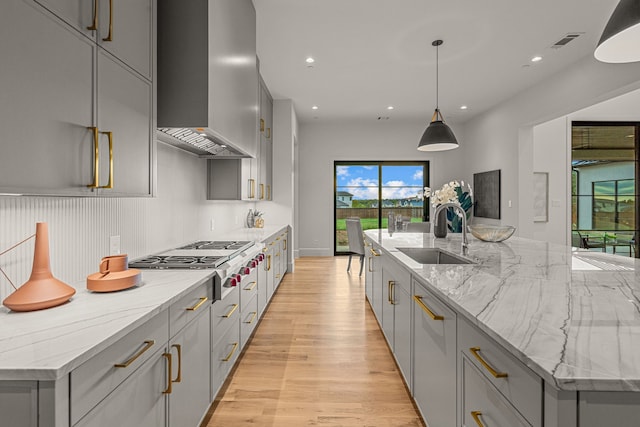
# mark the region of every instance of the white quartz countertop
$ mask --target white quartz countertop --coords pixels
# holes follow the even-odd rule
[[[227,231],[219,235],[216,235],[216,239],[231,240],[247,240],[251,241],[262,242],[287,229],[289,225],[269,225],[262,228],[240,228]]]
[[[449,234],[446,239],[436,239],[432,234],[398,233],[391,235],[385,230],[369,230],[364,233],[388,254],[407,267],[419,281],[437,294],[463,316],[493,338],[545,380],[564,390],[640,391],[640,260],[594,252],[576,251],[570,247],[515,237],[501,243],[482,242],[469,235],[469,257],[477,264],[455,265],[422,265],[398,250],[399,247],[437,247],[460,255],[461,234]]]

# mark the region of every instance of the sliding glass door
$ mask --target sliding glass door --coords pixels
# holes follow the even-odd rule
[[[423,187],[428,186],[429,166],[428,162],[396,162],[374,161],[367,162],[355,161],[335,161],[334,166],[334,243],[334,254],[349,253],[345,219],[349,217],[359,217],[364,230],[369,229],[386,228],[388,215],[391,212],[410,218],[412,222],[428,221],[428,211],[425,207],[423,196]]]

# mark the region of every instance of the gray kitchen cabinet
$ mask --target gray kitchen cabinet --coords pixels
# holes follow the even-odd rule
[[[240,297],[238,285],[229,289],[229,292],[224,295],[222,299],[215,301],[212,307],[211,332],[211,393],[210,400],[213,400],[221,387],[236,359],[240,349],[240,329],[239,325],[240,313]]]
[[[168,397],[168,426],[172,427],[185,426],[198,426],[206,413],[210,402],[210,382],[211,376],[210,345],[211,305],[207,300],[199,309],[201,314],[190,323],[169,342],[168,351],[172,356],[172,390]],[[193,307],[199,303],[197,301]]]
[[[260,107],[259,140],[260,145],[259,156],[259,200],[273,200],[272,176],[273,152],[273,100],[264,81],[260,78]]]
[[[259,262],[256,268],[257,272],[258,291],[257,300],[259,315],[260,319],[261,318],[268,304],[269,300],[267,288],[267,283],[266,256],[265,259]],[[264,255],[264,248],[263,253]]]
[[[368,300],[371,306],[379,324],[382,325],[382,312],[384,300],[383,293],[384,287],[382,281],[382,266],[383,254],[380,248],[368,240],[367,240],[371,245],[369,249],[370,255],[367,259],[368,263],[367,270],[367,275],[364,277],[366,282],[370,283],[371,292],[371,298]]]
[[[98,55],[98,127],[100,138],[99,162],[101,186],[112,184],[112,188],[108,190],[108,195],[136,195],[143,196],[151,194],[152,177],[151,164],[153,127],[152,116],[152,86],[150,82],[142,78],[101,50]],[[111,147],[107,135],[101,132],[111,132],[112,143]]]
[[[17,427],[33,427],[38,425],[38,381],[5,381],[0,383],[0,414],[2,414],[2,422],[8,426]]]
[[[384,257],[382,261],[383,293],[383,331],[407,385],[411,389],[411,320],[412,315],[411,290],[411,277],[408,271],[394,261],[389,257]]]
[[[259,268],[254,268],[246,267],[250,269],[248,274],[241,274],[241,281],[239,285],[240,301],[240,342],[241,340],[240,351],[244,348],[257,323],[258,317],[258,272]]]
[[[111,0],[35,0],[78,31],[85,35],[148,79],[152,80],[153,22],[153,5],[152,0],[129,0],[125,1]]]
[[[414,291],[413,300],[414,304],[413,361],[413,394],[415,402],[428,425],[433,427],[458,425],[456,421],[456,385],[457,371],[456,314],[422,285],[414,280]]]
[[[257,200],[259,196],[258,185],[257,159],[216,159],[207,161],[207,200],[236,200],[253,201]]]
[[[11,59],[0,69],[0,83],[4,102],[0,106],[0,124],[4,125],[6,138],[0,158],[0,193],[88,196],[100,194],[111,195],[151,195],[153,141],[150,133],[153,126],[153,103],[151,83],[105,52],[93,38],[87,37],[34,1],[8,0],[0,17],[0,55]],[[92,10],[92,2],[77,8],[69,1],[43,1],[45,5],[71,21],[84,18],[86,8]],[[138,25],[148,27],[152,38],[154,25],[151,10],[146,20]],[[112,163],[115,175],[113,189],[108,186]],[[113,152],[110,148],[109,131],[113,137]],[[136,84],[125,72],[140,80]],[[100,167],[96,174],[96,158]]]
[[[3,3],[0,19],[0,56],[5,59],[0,69],[0,91],[3,95],[0,105],[0,125],[3,129],[3,141],[0,145],[0,193],[69,195],[92,195],[87,187],[93,176],[93,150],[91,132],[86,128],[93,124],[93,86],[92,73],[95,45],[31,1],[21,0],[9,0]]]
[[[462,426],[495,427],[532,427],[504,398],[474,365],[464,356],[462,362],[461,374],[462,380],[462,399],[461,403],[462,421]]]

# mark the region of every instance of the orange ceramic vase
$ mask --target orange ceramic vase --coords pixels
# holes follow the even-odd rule
[[[50,268],[48,229],[47,223],[36,223],[36,231],[34,256],[32,272],[29,280],[3,301],[3,305],[14,311],[31,311],[49,308],[62,304],[69,300],[76,292],[74,288],[53,277]]]

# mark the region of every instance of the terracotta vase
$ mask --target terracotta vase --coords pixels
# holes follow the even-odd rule
[[[74,288],[53,277],[50,268],[48,232],[48,227],[46,223],[36,223],[36,230],[34,254],[32,272],[29,280],[3,301],[3,305],[14,311],[31,311],[49,308],[62,304],[68,301],[76,292]]]

